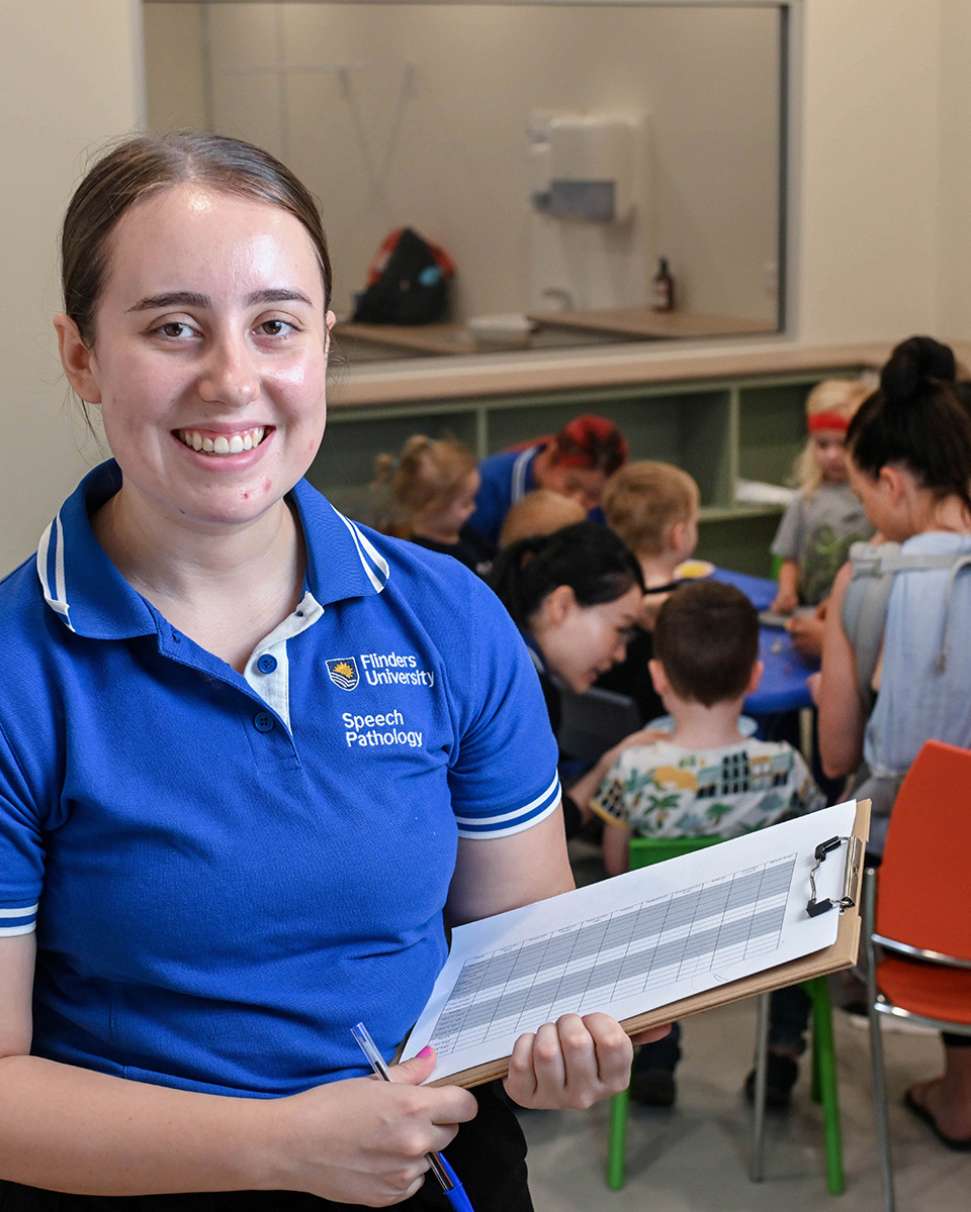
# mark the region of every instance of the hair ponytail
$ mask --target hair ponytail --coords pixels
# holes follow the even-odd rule
[[[573,590],[577,603],[583,608],[614,601],[634,587],[644,589],[643,573],[635,557],[612,531],[596,523],[581,522],[547,535],[525,538],[501,550],[494,565],[490,583],[518,626],[525,628],[546,597],[560,586],[567,585]]]
[[[852,420],[847,432],[847,446],[855,466],[874,479],[886,464],[901,464],[912,472],[923,487],[941,498],[955,495],[971,512],[971,415],[956,387],[957,367],[952,349],[927,336],[915,336],[897,345],[882,370],[879,389],[866,400]]]

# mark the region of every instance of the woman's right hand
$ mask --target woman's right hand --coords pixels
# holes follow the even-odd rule
[[[470,1121],[478,1110],[473,1095],[460,1087],[421,1087],[435,1065],[434,1051],[429,1051],[391,1069],[392,1084],[373,1078],[349,1079],[322,1086],[278,1101],[275,1107],[281,1112],[276,1139],[279,1162],[268,1185],[276,1189],[299,1190],[338,1202],[381,1208],[401,1202],[420,1190],[428,1167],[426,1153],[443,1149],[453,1140],[460,1124]]]

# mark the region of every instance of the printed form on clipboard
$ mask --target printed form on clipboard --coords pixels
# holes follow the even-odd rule
[[[869,801],[851,801],[530,905],[456,928],[446,963],[401,1055],[406,1060],[429,1043],[437,1050],[437,1065],[429,1081],[471,1086],[504,1075],[517,1036],[568,1013],[606,1012],[620,1020],[629,1033],[853,965],[858,950],[863,857],[869,825]]]

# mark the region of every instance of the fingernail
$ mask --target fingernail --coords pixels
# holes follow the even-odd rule
[[[433,1049],[429,1044],[424,1047],[417,1054],[417,1058],[423,1059],[433,1054]]]

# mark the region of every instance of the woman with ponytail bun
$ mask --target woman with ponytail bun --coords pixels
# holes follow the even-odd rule
[[[824,769],[831,778],[854,773],[853,793],[874,803],[869,850],[880,854],[897,789],[925,741],[933,739],[971,748],[971,597],[971,419],[966,385],[957,383],[958,368],[951,348],[929,337],[917,335],[899,344],[882,370],[879,389],[862,404],[847,431],[850,481],[883,543],[855,550],[838,576],[827,615],[818,698],[820,714],[819,736]],[[907,1093],[906,1103],[950,1147],[971,1150],[971,1039],[945,1034],[946,1074],[914,1085]],[[881,602],[880,612],[859,608],[867,600]]]

